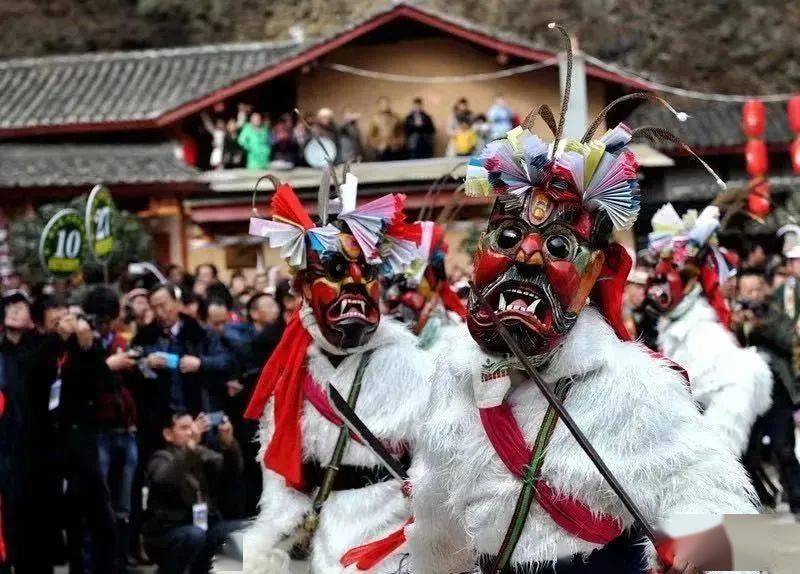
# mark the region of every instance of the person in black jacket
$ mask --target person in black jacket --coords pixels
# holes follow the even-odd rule
[[[231,533],[243,528],[244,522],[226,520],[220,509],[224,492],[240,482],[243,462],[239,446],[234,437],[233,428],[228,419],[223,419],[217,429],[219,451],[213,450],[200,444],[208,423],[206,416],[201,414],[195,421],[189,413],[179,412],[168,416],[163,425],[163,436],[167,447],[154,453],[147,464],[146,479],[149,494],[144,529],[147,553],[159,566],[159,572],[166,574],[181,574],[188,568],[191,574],[202,574],[210,571],[213,555]]]
[[[258,422],[243,419],[243,414],[251,396],[261,370],[277,345],[283,333],[285,326],[280,307],[272,296],[265,293],[257,293],[248,302],[246,309],[247,321],[238,323],[228,322],[217,327],[222,331],[222,341],[236,358],[237,370],[237,377],[227,382],[228,398],[225,409],[234,424],[237,439],[242,446],[245,458],[244,479],[244,516],[255,516],[262,486],[261,466],[257,459],[259,444],[253,439],[258,430]],[[218,321],[212,321],[212,316],[222,316],[228,311],[220,301],[210,303],[209,324],[218,325]],[[213,313],[215,307],[220,309]]]
[[[2,316],[3,332],[0,337],[0,545],[5,542],[6,554],[5,563],[0,552],[0,573],[8,572],[11,564],[24,564],[35,557],[30,544],[26,544],[27,533],[24,528],[27,513],[24,504],[23,460],[32,454],[25,446],[24,433],[27,416],[26,381],[30,359],[39,338],[33,331],[29,299],[25,293],[19,290],[5,293],[0,303],[0,312]]]
[[[731,325],[743,345],[754,346],[767,357],[774,380],[771,409],[755,424],[748,456],[755,456],[753,451],[760,448],[761,436],[769,436],[772,450],[778,469],[785,497],[792,513],[800,519],[800,465],[795,454],[795,442],[793,412],[800,400],[800,387],[791,366],[792,349],[795,333],[792,320],[774,306],[769,305],[767,284],[761,270],[747,269],[739,272],[737,300],[737,306],[732,314]]]
[[[404,123],[404,128],[406,140],[407,159],[414,159],[429,158],[433,156],[433,137],[436,131],[431,117],[424,111],[422,99],[418,97],[413,100],[412,109],[406,117]]]
[[[195,415],[200,412],[211,412],[220,408],[219,397],[224,396],[224,384],[229,378],[232,366],[232,358],[224,350],[217,335],[207,330],[194,319],[180,313],[180,289],[170,284],[157,284],[150,292],[150,302],[155,318],[153,323],[141,329],[130,343],[132,347],[141,348],[151,382],[146,391],[152,402],[151,412],[157,415],[166,411],[186,411]]]
[[[87,570],[86,557],[90,556],[89,572],[113,573],[116,553],[116,530],[109,492],[100,467],[97,444],[96,403],[102,388],[109,382],[110,374],[97,335],[85,318],[69,313],[61,318],[57,326],[57,336],[48,335],[40,348],[41,359],[34,367],[36,384],[44,386],[49,421],[59,468],[59,484],[66,484],[64,505],[69,559],[70,574],[82,574]],[[86,552],[86,538],[90,540],[90,552]]]

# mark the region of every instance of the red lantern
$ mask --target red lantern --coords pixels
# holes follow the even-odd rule
[[[181,143],[183,158],[185,163],[191,166],[198,166],[198,149],[197,142],[191,137],[186,136],[182,138]]]
[[[745,153],[747,174],[753,177],[758,177],[763,176],[767,173],[768,167],[768,154],[766,144],[760,140],[750,140],[746,142]]]
[[[800,134],[800,94],[790,99],[787,105],[787,114],[790,127],[793,133]]]
[[[794,140],[790,146],[790,153],[793,169],[795,173],[800,174],[800,134],[795,140]]]
[[[749,100],[743,105],[742,114],[742,128],[745,134],[750,138],[757,138],[763,135],[766,121],[766,110],[764,104],[758,100]]]
[[[747,198],[747,211],[752,217],[760,221],[764,220],[771,210],[770,191],[770,183],[765,179],[761,179],[752,186]]]

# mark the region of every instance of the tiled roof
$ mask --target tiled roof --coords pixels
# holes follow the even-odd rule
[[[8,128],[155,119],[164,113],[266,68],[301,50],[302,46],[295,43],[251,43],[167,49],[10,60],[0,63],[0,108],[0,128]]]
[[[241,44],[224,44],[165,49],[17,59],[0,62],[0,130],[45,129],[49,127],[106,124],[117,122],[145,122],[144,127],[154,127],[153,122],[168,113],[204,99],[225,88],[237,89],[237,85],[297,57],[322,54],[326,46],[334,47],[354,33],[397,17],[408,17],[452,33],[469,34],[472,40],[531,59],[545,59],[554,53],[539,47],[523,37],[505,33],[429,7],[399,1],[382,5],[330,34],[299,43],[285,42],[261,42]],[[588,72],[608,80],[626,82],[589,66]]]
[[[113,184],[188,183],[196,181],[198,172],[175,157],[175,145],[168,143],[147,144],[0,144],[0,188],[57,187],[71,187],[100,183]]]
[[[642,106],[635,110],[625,122],[632,127],[651,125],[667,128],[693,148],[702,149],[737,147],[745,144],[746,139],[741,127],[742,104],[715,102],[685,110],[692,116],[685,122],[681,122],[671,113],[662,107],[650,104]],[[785,103],[767,103],[765,142],[772,144],[786,144],[792,141],[793,137],[787,121]],[[667,143],[661,143],[656,146],[664,150],[674,147]]]

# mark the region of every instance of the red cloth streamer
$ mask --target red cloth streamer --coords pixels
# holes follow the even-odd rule
[[[534,496],[540,505],[560,527],[572,535],[592,543],[605,545],[620,535],[623,529],[617,519],[608,515],[598,515],[580,501],[558,494],[544,480],[538,480],[534,489]],[[496,407],[480,409],[480,417],[488,438],[496,452],[510,472],[519,478],[524,477],[524,469],[532,459],[533,454],[530,450],[508,404],[504,403]]]
[[[406,526],[412,523],[414,519],[411,516],[400,529],[383,538],[351,549],[344,554],[340,559],[340,563],[345,567],[355,564],[358,570],[362,571],[366,571],[370,569],[392,554],[407,541],[404,532]]]
[[[305,230],[312,229],[315,225],[291,187],[287,183],[279,186],[274,195],[271,202],[271,206],[273,211],[273,217],[278,217],[287,222],[298,225]]]
[[[723,326],[728,330],[730,326],[730,311],[723,295],[720,289],[719,273],[715,262],[711,256],[705,265],[703,265],[700,274],[700,281],[705,297],[716,313],[718,318]]]
[[[422,229],[418,222],[409,224],[402,220],[400,221],[393,222],[388,225],[386,234],[394,239],[398,239],[410,241],[417,245],[421,244],[422,236]]]
[[[597,306],[601,313],[612,327],[619,339],[623,341],[630,341],[631,337],[625,326],[622,317],[622,300],[625,284],[632,265],[632,260],[623,246],[618,243],[612,243],[605,251],[605,260],[600,276],[593,289],[590,298]]]
[[[404,204],[405,206],[406,194],[396,193],[392,195],[394,201],[394,205],[395,211],[394,215],[392,219],[389,223],[389,226],[401,223],[405,221]]]
[[[5,412],[6,406],[6,399],[4,394],[1,390],[0,393],[0,418],[2,418]]]
[[[298,489],[303,489],[301,417],[303,402],[302,384],[306,373],[306,353],[312,337],[305,329],[300,320],[298,311],[292,317],[281,340],[261,373],[250,402],[244,414],[247,419],[256,420],[260,418],[269,399],[274,396],[275,430],[271,441],[264,455],[264,466],[282,475],[289,486]]]
[[[467,310],[461,300],[447,281],[442,281],[438,291],[443,304],[446,309],[459,315],[462,320],[466,318]]]

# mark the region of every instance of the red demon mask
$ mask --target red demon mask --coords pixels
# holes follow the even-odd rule
[[[329,342],[340,348],[349,348],[361,345],[366,342],[375,330],[380,320],[379,298],[380,294],[379,270],[378,266],[367,263],[359,246],[351,234],[343,233],[338,236],[340,250],[309,251],[307,269],[297,275],[299,287],[306,302],[311,308],[322,333]]]
[[[386,195],[357,207],[357,180],[352,173],[347,173],[343,184],[339,186],[337,199],[328,202],[327,189],[322,189],[319,195],[325,198],[318,206],[320,217],[314,221],[290,186],[273,181],[276,190],[271,202],[272,219],[251,218],[250,233],[267,239],[271,247],[281,248],[281,253],[295,275],[295,286],[311,310],[321,333],[332,346],[347,349],[365,344],[376,329],[380,319],[379,297],[380,293],[379,272],[385,275],[395,273],[407,265],[416,251],[417,245],[403,218],[404,195]]]
[[[504,323],[526,354],[533,356],[545,354],[561,341],[572,327],[611,258],[616,268],[606,278],[623,268],[617,249],[611,249],[610,237],[613,228],[629,228],[635,220],[639,207],[636,162],[631,152],[626,149],[631,133],[624,124],[606,133],[601,139],[586,142],[568,140],[562,147],[550,146],[526,129],[516,128],[508,133],[507,138],[490,143],[480,158],[471,160],[467,170],[467,192],[474,195],[493,193],[498,196],[486,230],[480,238],[474,265],[474,289],[480,292],[482,299],[473,291],[469,299],[467,323],[473,338],[486,350],[497,353],[509,352],[495,328],[492,312]],[[604,292],[603,300],[618,307],[623,282],[614,280],[614,289],[619,292],[610,297]]]

